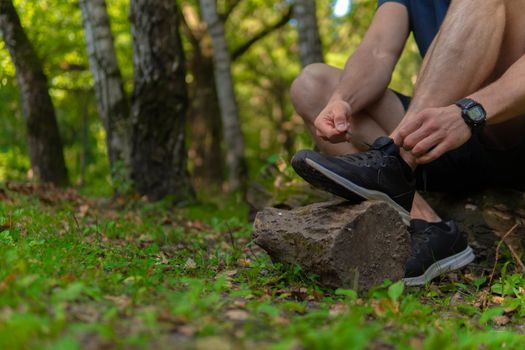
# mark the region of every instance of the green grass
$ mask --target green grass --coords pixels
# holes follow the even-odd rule
[[[244,220],[245,208],[233,201],[227,206],[208,204],[175,209],[165,204],[133,203],[117,210],[102,201],[51,191],[45,193],[33,192],[28,195],[7,191],[10,200],[0,201],[0,349],[96,349],[100,348],[211,349],[395,349],[521,349],[525,343],[523,322],[525,315],[525,278],[516,272],[511,260],[504,258],[491,285],[487,285],[491,267],[450,275],[423,288],[404,288],[403,284],[387,282],[364,295],[358,295],[352,290],[325,290],[315,285],[315,276],[307,276],[297,268],[274,265],[263,252],[251,243],[251,226]]]

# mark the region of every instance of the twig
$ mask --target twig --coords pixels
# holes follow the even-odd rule
[[[232,244],[232,247],[235,251],[237,248],[236,243],[234,238],[232,230],[229,224],[227,224],[227,228],[231,244]]]
[[[498,244],[496,248],[496,252],[494,265],[490,276],[489,282],[488,286],[492,285],[492,283],[496,268],[499,259],[500,249],[501,245],[503,244],[508,235],[510,235],[519,225],[519,223],[516,223],[513,227],[504,234],[502,238]]]
[[[525,273],[525,266],[523,262],[520,258],[519,255],[512,246],[506,242],[505,242],[514,259],[515,259],[517,263],[520,267],[523,273]]]
[[[74,212],[72,212],[72,214],[74,221],[75,221],[78,232],[80,232],[80,225],[78,220]]]

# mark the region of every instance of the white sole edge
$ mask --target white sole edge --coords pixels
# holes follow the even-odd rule
[[[333,181],[358,195],[366,199],[380,200],[385,202],[399,213],[404,223],[408,226],[410,223],[411,218],[409,212],[407,211],[393,200],[387,195],[381,192],[367,189],[357,185],[324,167],[309,158],[305,158],[305,162],[310,166],[318,171]]]
[[[410,286],[418,286],[423,285],[429,282],[433,279],[441,274],[464,267],[470,263],[476,258],[471,247],[467,246],[465,250],[459,253],[454,255],[438,261],[432,264],[424,273],[424,274],[416,277],[406,278],[403,279],[405,285]]]

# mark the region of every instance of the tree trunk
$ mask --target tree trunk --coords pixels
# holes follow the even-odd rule
[[[303,67],[315,62],[323,62],[322,46],[318,29],[316,13],[316,5],[315,0],[297,0],[294,9],[294,16],[297,21],[297,28],[299,36],[299,47],[301,63]]]
[[[1,0],[0,5],[0,30],[16,69],[17,81],[20,89],[22,105],[27,127],[29,155],[34,173],[42,182],[50,182],[56,185],[63,186],[68,184],[68,177],[63,154],[63,149],[53,104],[48,91],[48,83],[40,61],[27,36],[23,29],[19,18],[11,0]]]
[[[176,2],[171,0],[132,0],[130,16],[133,40],[134,86],[132,102],[133,135],[132,178],[139,193],[146,195],[151,199],[156,200],[169,195],[176,201],[183,201],[193,197],[193,193],[186,168],[185,127],[185,118],[188,102],[185,78],[185,62],[179,30],[179,15]]]
[[[220,111],[214,77],[213,62],[212,56],[200,51],[200,49],[195,49],[193,53],[192,61],[190,65],[194,80],[191,87],[192,95],[190,111],[192,140],[190,155],[192,153],[194,166],[192,174],[200,182],[207,184],[222,184],[224,179],[223,172],[223,160],[221,143],[222,141],[222,128],[220,116]]]
[[[217,12],[215,0],[200,0],[201,9],[203,17],[208,27],[208,31],[212,39],[215,81],[218,94],[224,135],[224,139],[226,146],[226,158],[228,170],[228,182],[231,190],[237,190],[239,189],[244,191],[247,177],[247,171],[244,153],[244,139],[240,125],[238,109],[231,72],[231,59],[225,37],[224,29],[224,25]]]
[[[130,109],[128,100],[123,87],[123,83],[120,70],[118,66],[105,0],[80,0],[80,6],[82,13],[87,47],[90,65],[94,81],[94,88],[97,100],[97,107],[106,131],[106,139],[112,175],[115,185],[116,181],[129,180],[129,176],[131,152],[131,144],[129,120]]]

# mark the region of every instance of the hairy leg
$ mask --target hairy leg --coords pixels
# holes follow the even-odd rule
[[[442,107],[448,105],[480,88],[489,78],[495,68],[502,44],[505,27],[505,13],[504,0],[486,0],[482,1],[468,0],[452,1],[448,14],[440,30],[423,62],[414,91],[414,95],[408,113],[413,113],[427,107]]]
[[[505,35],[506,17],[505,0],[487,0],[483,1],[467,0],[458,0],[452,2],[444,22],[438,34],[434,40],[425,58],[416,83],[413,100],[405,117],[391,135],[396,139],[397,133],[404,134],[403,126],[411,124],[419,112],[426,108],[447,106],[477,90],[488,82],[495,72],[499,58],[502,54],[501,50]],[[431,135],[418,135],[428,131],[422,128],[402,141],[404,147],[411,150],[415,145],[416,135],[423,138]],[[402,152],[403,158],[415,168],[415,161],[409,152]]]

